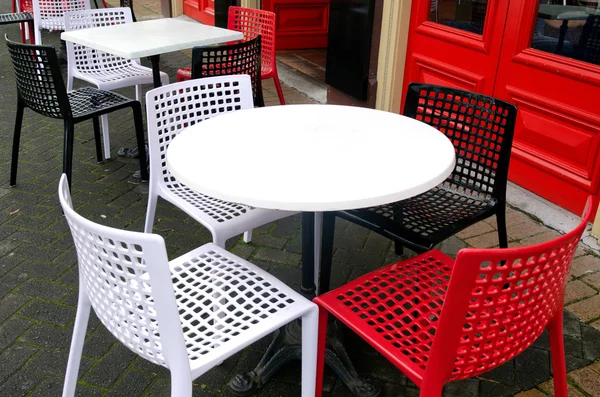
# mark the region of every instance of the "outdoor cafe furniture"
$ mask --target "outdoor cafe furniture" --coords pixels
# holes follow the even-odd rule
[[[218,76],[242,74],[251,76],[253,100],[254,106],[259,107],[264,106],[264,101],[261,78],[261,47],[262,37],[258,36],[248,41],[235,44],[206,47],[194,47],[192,53],[192,78],[200,78]]]
[[[430,189],[446,179],[454,167],[455,155],[452,143],[438,130],[419,121],[396,114],[364,108],[326,105],[289,105],[251,109],[222,115],[184,129],[171,143],[167,152],[167,168],[178,180],[197,192],[223,200],[260,208],[302,212],[302,293],[311,298],[315,291],[315,273],[314,213],[375,206],[412,197]],[[296,340],[297,329],[292,324],[275,337],[273,344],[254,371],[234,377],[229,385],[238,393],[246,392],[268,380],[279,366],[299,355],[299,345],[288,342]],[[344,363],[334,367],[342,379],[357,387],[373,390],[377,387],[357,377],[343,351],[338,358],[332,351],[331,362]],[[223,149],[202,151],[202,163],[213,165],[210,172],[198,172],[198,147]],[[433,158],[437,161],[422,162],[423,157]]]
[[[598,25],[600,22],[600,15],[596,15],[596,8],[593,9],[583,6],[561,5],[555,4],[539,4],[538,17],[548,20],[553,20],[562,21],[559,31],[559,36],[556,48],[557,55],[562,53],[566,35],[568,28],[568,24],[570,20],[585,20],[588,27],[588,29],[598,30]],[[600,53],[597,44],[589,43],[595,49],[595,53]],[[583,31],[580,42],[580,46],[586,42]],[[594,11],[591,13],[587,10]],[[596,43],[598,40],[596,37]]]
[[[316,369],[316,335],[318,312],[315,305],[265,271],[211,243],[202,246],[169,261],[163,238],[158,235],[120,230],[97,224],[82,217],[73,210],[66,176],[62,175],[59,186],[59,198],[75,244],[79,267],[79,297],[63,392],[63,397],[74,397],[88,321],[91,308],[112,335],[137,355],[171,371],[171,397],[192,397],[192,381],[241,350],[289,322],[301,319],[303,324],[302,377],[302,397],[313,397],[315,393]]]
[[[20,137],[24,111],[27,107],[39,114],[64,121],[64,138],[63,171],[71,182],[74,135],[75,124],[91,119],[93,123],[97,160],[102,162],[99,121],[100,116],[124,108],[132,108],[137,142],[144,154],[140,156],[141,175],[143,180],[148,180],[144,144],[144,136],[141,103],[118,94],[89,87],[84,87],[70,92],[66,91],[55,49],[51,46],[18,44],[5,37],[15,71],[17,87],[17,108],[13,138],[10,182],[11,186],[16,186]]]
[[[95,86],[99,89],[110,91],[124,87],[135,86],[136,99],[141,102],[143,97],[142,90],[142,84],[153,84],[153,78],[152,69],[141,65],[138,59],[126,59],[67,41],[68,74],[67,81],[67,90],[71,91],[73,87],[73,82],[75,78],[82,80]],[[132,24],[131,10],[127,8],[108,8],[102,9],[83,10],[65,13],[65,32],[104,26],[111,26],[123,24]],[[104,158],[111,158],[108,119],[107,115],[102,115],[101,121],[104,145]],[[169,79],[167,73],[160,72],[161,84],[169,84]]]
[[[150,161],[150,174],[148,206],[144,231],[151,234],[153,225],[158,197],[162,197],[187,213],[211,232],[213,243],[224,248],[226,240],[234,236],[245,233],[244,240],[248,243],[251,239],[251,229],[293,214],[292,212],[261,209],[222,200],[194,191],[177,179],[168,169],[165,154],[172,140],[185,128],[213,117],[229,113],[253,108],[252,91],[249,75],[234,75],[196,79],[154,89],[147,93],[146,104]],[[206,162],[204,158],[206,152],[213,151],[222,153],[222,147],[204,146],[197,146],[195,172],[200,173],[211,173],[228,159],[224,158],[216,163]],[[238,180],[250,164],[238,170],[240,174],[234,178]]]
[[[508,247],[505,210],[508,169],[517,110],[514,105],[486,96],[456,89],[423,84],[411,83],[408,88],[403,115],[438,128],[453,143],[457,159],[453,172],[441,184],[413,197],[376,206],[332,212],[323,218],[323,246],[321,292],[327,291],[332,260],[335,215],[394,240],[397,254],[402,254],[402,247],[405,246],[417,252],[424,252],[463,229],[495,214],[498,227],[499,247]],[[418,168],[424,163],[434,162],[438,159],[430,153],[424,153],[423,158],[415,163],[412,168]]]
[[[154,86],[158,88],[161,84],[159,66],[160,54],[187,49],[197,46],[211,45],[240,39],[244,36],[241,33],[202,24],[171,18],[163,18],[127,24],[122,24],[64,32],[60,35],[63,40],[74,43],[130,60],[149,56],[152,64]]]
[[[566,284],[572,260],[585,227],[591,219],[591,196],[581,223],[572,231],[551,241],[532,246],[504,249],[462,249],[454,260],[436,249],[379,269],[318,297],[314,300],[320,307],[319,354],[317,397],[322,395],[323,364],[328,313],[340,320],[392,363],[420,388],[420,396],[441,397],[444,384],[451,381],[477,377],[502,365],[532,345],[545,329],[549,330],[555,397],[568,397],[563,329],[563,309]]]
[[[53,31],[63,31],[65,28],[65,20],[64,16],[65,12],[83,10],[91,8],[89,0],[32,0],[33,4],[33,10],[35,29],[35,44],[42,44],[41,30],[43,29]]]
[[[24,23],[19,21],[21,30],[22,38],[22,42],[25,43],[28,37],[30,41],[30,44],[35,44],[34,40],[33,13],[33,7],[32,0],[12,0],[12,13],[28,13],[30,16],[24,16],[26,19],[31,18],[31,20]],[[17,23],[15,22],[4,22],[7,23]],[[28,31],[27,29],[25,25],[28,25]]]
[[[268,11],[256,9],[230,6],[228,13],[228,29],[238,31],[244,33],[244,41],[249,41],[261,35],[261,79],[273,78],[280,102],[283,106],[285,102],[277,71],[275,49],[275,13]],[[178,70],[177,75],[177,81],[184,81],[192,77],[192,68],[183,68]]]
[[[15,13],[0,14],[0,25],[2,25],[18,23],[22,25],[27,24],[29,31],[29,35],[30,43],[33,44],[34,42],[34,22],[32,14],[28,12],[17,12]],[[22,40],[25,44],[25,30],[23,28]]]

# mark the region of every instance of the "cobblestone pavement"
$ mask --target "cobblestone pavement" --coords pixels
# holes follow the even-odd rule
[[[59,208],[56,192],[62,161],[62,122],[45,118],[26,110],[21,147],[18,186],[8,188],[10,152],[16,95],[13,72],[5,45],[1,43],[0,48],[0,232],[0,396],[60,396],[77,301],[77,277],[76,257],[69,231]],[[122,146],[134,146],[133,125],[129,111],[120,111],[110,117],[113,158],[96,163],[91,123],[77,125],[74,157],[73,194],[76,211],[98,223],[141,232],[146,210],[147,186],[131,177],[138,162],[116,157],[116,149]],[[600,316],[600,261],[596,254],[579,248],[566,294],[565,336],[572,396],[600,396],[600,391]],[[169,376],[166,370],[140,359],[116,341],[92,314],[80,371],[79,396],[165,396],[169,394]],[[514,360],[480,378],[451,384],[446,389],[445,396],[509,396],[521,392],[520,397],[552,395],[547,334]],[[258,228],[250,245],[237,238],[228,241],[228,249],[260,266],[296,289],[300,282],[300,218],[295,216]],[[333,285],[337,286],[368,271],[397,260],[389,241],[354,225],[337,221]],[[164,202],[159,202],[154,231],[165,238],[170,256],[175,257],[210,240],[209,233],[179,210]],[[351,333],[346,332],[346,342],[361,374],[375,379],[382,387],[382,396],[418,395],[417,390],[393,367]],[[231,396],[225,384],[234,374],[251,369],[256,365],[268,342],[265,338],[231,358],[195,381],[194,396]],[[532,244],[555,237],[557,233],[516,209],[508,209],[508,230],[512,246]],[[445,242],[440,249],[452,255],[465,246],[492,247],[497,243],[494,219],[478,223]],[[291,363],[260,391],[257,396],[299,396],[299,363]],[[162,56],[162,69],[174,79],[176,69],[189,63],[189,58],[180,52]],[[348,396],[348,390],[330,374],[326,378],[327,395]],[[291,88],[283,87],[288,103],[309,103],[309,98]],[[268,106],[278,104],[272,82],[267,82],[264,89]],[[17,26],[2,27],[0,33],[19,39]],[[43,35],[46,42],[58,45],[56,33]],[[9,12],[8,2],[2,2],[0,12]],[[133,89],[124,89],[123,94],[134,96]],[[252,178],[251,170],[239,178]]]

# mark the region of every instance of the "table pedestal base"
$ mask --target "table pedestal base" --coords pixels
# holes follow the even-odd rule
[[[300,321],[294,321],[274,333],[274,338],[264,355],[254,370],[237,375],[229,382],[229,386],[235,395],[242,396],[251,395],[256,389],[264,386],[269,380],[283,365],[292,360],[301,360],[301,328]],[[328,328],[335,332],[328,339],[328,344],[325,355],[325,362],[345,384],[356,397],[377,397],[380,393],[380,388],[376,385],[359,377],[339,338],[339,329],[335,324]]]

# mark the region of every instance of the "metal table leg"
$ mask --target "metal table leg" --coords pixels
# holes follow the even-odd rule
[[[229,381],[229,386],[233,393],[239,396],[247,396],[252,394],[256,388],[263,387],[276,372],[289,361],[301,358],[301,327],[299,321],[295,321],[282,328],[274,333],[274,338],[261,360],[254,370],[237,375]],[[377,385],[361,379],[354,368],[341,341],[339,327],[335,326],[330,328],[334,330],[328,339],[328,344],[325,356],[326,363],[346,385],[356,397],[377,397],[381,391]],[[301,293],[308,299],[312,299],[315,295],[314,268],[314,253],[315,213],[303,212],[302,217],[302,280]]]

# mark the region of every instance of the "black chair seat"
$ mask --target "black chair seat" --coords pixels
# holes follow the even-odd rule
[[[33,22],[33,14],[26,12],[22,12],[18,13],[14,13],[0,14],[0,25],[8,24],[21,23],[26,23]]]
[[[131,106],[133,100],[117,93],[97,89],[93,87],[84,87],[67,93],[72,113],[74,119],[81,120],[87,119],[123,108]]]
[[[433,248],[438,242],[442,241],[478,221],[491,216],[495,209],[498,200],[488,195],[470,195],[466,189],[445,183],[413,198],[381,206],[336,213],[337,215],[359,224],[366,222],[379,227],[381,234],[393,236],[404,245],[413,250],[420,251]]]

